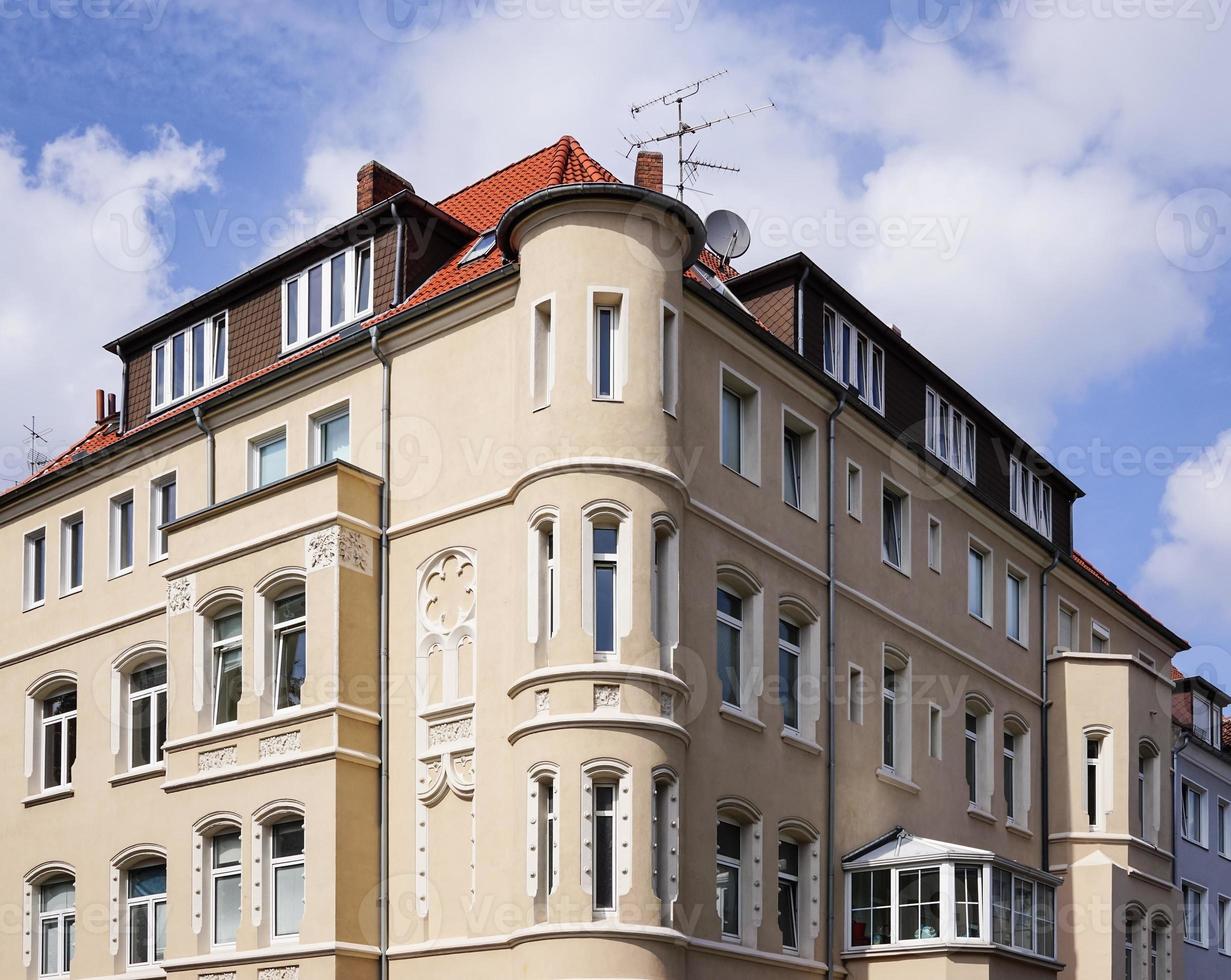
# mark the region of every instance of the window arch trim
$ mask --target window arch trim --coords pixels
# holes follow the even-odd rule
[[[51,860],[39,864],[27,871],[23,878],[23,965],[29,969],[33,961],[33,937],[35,933],[34,894],[36,889],[49,882],[64,878],[71,880],[76,886],[77,876],[74,865],[58,860]]]

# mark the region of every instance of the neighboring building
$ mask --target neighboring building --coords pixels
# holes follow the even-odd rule
[[[1174,761],[1176,878],[1182,898],[1185,976],[1191,980],[1231,976],[1231,719],[1223,718],[1223,710],[1231,701],[1231,697],[1200,677],[1186,677],[1174,670],[1176,685],[1172,705],[1176,735]]]
[[[356,217],[107,345],[125,365],[119,403],[46,470],[0,497],[2,743],[7,745],[0,893],[22,923],[0,939],[5,976],[144,977],[245,980],[477,977],[782,978],[815,976],[1044,978],[1179,977],[1167,756],[1172,655],[1186,646],[1074,552],[1072,516],[1080,490],[807,258],[798,255],[738,276],[704,248],[701,219],[661,192],[661,156],[638,160],[639,185],[622,185],[568,137],[433,205],[376,163],[360,171]]]

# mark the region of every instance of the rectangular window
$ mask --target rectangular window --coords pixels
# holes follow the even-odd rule
[[[615,306],[599,306],[594,310],[595,322],[595,363],[594,367],[595,379],[595,397],[599,399],[612,399],[616,397],[616,374],[618,311]]]
[[[1231,804],[1224,800],[1218,800],[1218,853],[1224,857],[1231,857]]]
[[[213,701],[215,726],[236,721],[238,705],[242,690],[242,613],[235,612],[215,618],[213,622],[213,634],[212,651],[214,694]]]
[[[1019,948],[1034,949],[1034,913],[1035,885],[1031,880],[1013,876],[1013,914],[1012,925],[1013,945]]]
[[[66,594],[80,590],[83,585],[84,563],[84,519],[81,513],[63,519],[61,523],[61,593]]]
[[[783,434],[783,499],[790,507],[803,510],[802,437],[786,427]]]
[[[759,395],[757,389],[741,377],[724,367],[722,371],[720,399],[720,460],[723,466],[755,482],[759,482],[760,464],[759,445]]]
[[[151,366],[152,375],[151,408],[156,411],[182,399],[196,394],[226,379],[227,365],[227,314],[224,312],[179,331],[153,347]]]
[[[166,557],[168,553],[169,535],[163,527],[177,519],[177,489],[176,474],[171,474],[151,482],[150,503],[150,560],[154,561]]]
[[[940,521],[933,517],[929,516],[928,527],[928,566],[932,571],[940,573],[942,569],[942,526]]]
[[[134,541],[134,494],[130,491],[112,499],[110,503],[110,573],[113,577],[131,570],[133,565]]]
[[[1094,621],[1091,625],[1091,652],[1096,653],[1106,653],[1110,652],[1110,631],[1100,623]]]
[[[883,669],[882,706],[882,765],[891,771],[895,768],[896,754],[896,724],[897,672],[888,666]]]
[[[1184,837],[1190,841],[1202,846],[1206,845],[1205,828],[1205,791],[1186,781],[1182,785],[1182,832]]]
[[[783,712],[785,728],[796,732],[799,728],[799,671],[801,631],[798,626],[785,620],[779,620],[779,697]]]
[[[167,669],[164,661],[134,671],[129,677],[130,757],[131,767],[135,769],[163,762],[163,748],[166,738],[167,710]]]
[[[298,706],[301,702],[302,690],[306,677],[306,616],[305,593],[299,592],[277,599],[274,604],[273,623],[274,648],[276,653],[275,696],[275,706],[280,709]]]
[[[239,832],[216,835],[211,842],[212,941],[214,946],[225,946],[234,945],[241,916],[241,842]]]
[[[549,894],[554,890],[556,883],[556,854],[558,834],[558,817],[554,779],[545,779],[539,782],[540,796],[540,822],[537,843],[539,850],[540,895],[544,896]]]
[[[882,492],[882,558],[885,563],[900,571],[909,573],[909,497],[904,493],[883,483]]]
[[[857,667],[851,666],[849,670],[848,689],[848,720],[854,723],[863,724],[863,671]]]
[[[287,350],[318,338],[326,329],[333,330],[372,312],[372,246],[370,240],[348,248],[285,280],[283,284],[283,349]]]
[[[302,819],[278,823],[272,828],[271,865],[274,882],[273,894],[274,900],[274,935],[280,938],[298,936],[304,908],[305,896],[304,827]]]
[[[77,732],[77,693],[75,688],[67,688],[45,698],[42,703],[43,790],[52,790],[71,787],[76,754]]]
[[[1009,639],[1024,644],[1026,640],[1025,624],[1026,602],[1026,581],[1024,576],[1010,568],[1006,574],[1006,633]]]
[[[934,940],[940,937],[941,896],[940,891],[940,868],[902,869],[898,873],[898,936],[901,941]]]
[[[956,865],[954,883],[955,891],[955,936],[959,939],[978,939],[981,935],[981,899],[982,867],[975,865]]]
[[[838,360],[837,355],[838,347],[837,318],[835,313],[830,307],[823,307],[823,332],[822,336],[823,354],[823,368],[826,373],[836,378],[838,374]]]
[[[664,303],[662,307],[661,344],[661,375],[660,382],[663,410],[672,415],[676,415],[679,383],[679,356],[678,319],[676,311]]]
[[[968,803],[973,806],[978,805],[979,797],[978,777],[979,747],[978,717],[971,712],[965,712],[964,742],[965,750],[965,774],[968,787]]]
[[[1197,738],[1208,744],[1212,744],[1214,728],[1213,720],[1214,714],[1210,701],[1198,695],[1192,694],[1192,729]]]
[[[892,940],[892,895],[891,891],[892,871],[887,869],[852,872],[850,876],[851,897],[850,902],[850,946],[854,948],[889,944]]]
[[[992,939],[994,943],[1008,946],[1012,946],[1012,909],[1013,877],[1011,872],[995,867],[992,872]]]
[[[1067,652],[1073,649],[1078,634],[1077,627],[1077,620],[1078,614],[1076,609],[1061,600],[1059,606],[1057,633],[1057,649]]]
[[[46,596],[46,533],[43,528],[26,534],[24,541],[24,608],[31,608],[44,604]]]
[[[1013,515],[1049,540],[1052,534],[1052,492],[1050,486],[1016,458],[1010,458],[1010,509]]]
[[[953,470],[972,483],[975,483],[975,450],[976,438],[974,422],[928,387],[925,396],[925,441],[927,450],[947,464]]]
[[[845,320],[841,318],[840,335],[841,347],[840,351],[839,378],[843,383],[854,387],[861,400],[878,412],[884,414],[884,381],[885,359],[883,349]]]
[[[614,527],[594,527],[592,532],[595,659],[609,659],[615,656],[615,630],[616,606],[618,529]]]
[[[1103,745],[1103,738],[1086,738],[1086,764],[1085,795],[1088,824],[1092,830],[1100,825],[1102,817],[1101,782],[1101,760]]]
[[[251,470],[250,487],[254,489],[266,486],[284,478],[287,472],[287,450],[285,429],[264,438],[251,442]]]
[[[1011,821],[1015,820],[1017,815],[1015,794],[1016,784],[1016,760],[1017,736],[1006,730],[1003,734],[1003,780],[1007,819]]]
[[[988,569],[990,554],[987,550],[971,541],[968,553],[968,609],[971,615],[990,624],[991,616]]]
[[[1203,946],[1207,945],[1205,926],[1206,918],[1206,890],[1188,882],[1182,885],[1184,917],[1184,935],[1186,940]]]
[[[140,966],[161,962],[165,958],[167,908],[166,865],[160,864],[131,869],[127,875],[128,966]]]
[[[942,710],[937,704],[929,705],[929,757],[935,759],[942,759]]]
[[[721,440],[723,465],[737,472],[742,472],[742,400],[739,394],[724,386],[722,393],[722,436]]]
[[[39,912],[39,975],[45,977],[69,976],[75,949],[75,882],[68,880],[58,880],[41,885],[38,890]]]
[[[615,783],[597,782],[593,784],[594,802],[594,881],[593,890],[594,908],[598,911],[613,911],[615,907],[615,886],[616,810],[617,788]]]
[[[554,352],[553,299],[549,297],[539,301],[532,311],[532,396],[534,411],[543,408],[550,404],[554,380]]]
[[[858,520],[862,520],[862,469],[856,464],[848,460],[847,471],[847,513]]]
[[[1217,928],[1218,932],[1217,945],[1218,950],[1225,954],[1231,954],[1231,898],[1220,896],[1218,900],[1218,909]]]
[[[717,825],[717,866],[716,875],[717,905],[720,916],[722,936],[740,939],[741,828],[736,824],[720,820]]]
[[[741,705],[741,688],[740,681],[742,626],[742,598],[722,588],[717,588],[717,665],[722,691],[722,702],[737,708]]]
[[[345,408],[325,413],[313,419],[314,441],[314,463],[323,464],[338,460],[349,461],[350,432],[349,417],[349,408]]]
[[[790,841],[780,840],[778,851],[778,924],[782,939],[782,947],[785,952],[798,952],[799,853],[799,845]]]

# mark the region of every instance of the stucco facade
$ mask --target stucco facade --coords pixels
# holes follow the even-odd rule
[[[820,365],[760,327],[731,291],[706,286],[697,216],[659,194],[584,178],[502,210],[493,271],[421,305],[342,330],[305,356],[180,413],[0,497],[0,565],[6,630],[0,651],[5,790],[0,886],[9,915],[0,950],[5,976],[37,978],[68,929],[63,883],[72,882],[73,976],[289,980],[515,976],[681,978],[807,977],[1122,978],[1125,913],[1157,931],[1163,977],[1182,976],[1171,861],[1170,658],[1182,643],[1078,559],[989,502],[984,471],[968,482],[886,427],[885,418],[926,408],[895,405],[898,358],[917,357],[881,323],[866,327],[881,387],[845,391]],[[165,951],[159,962],[131,966],[135,873],[165,867]],[[166,663],[163,759],[133,768],[143,674]],[[1135,820],[1140,745],[1157,752],[1146,826]],[[322,422],[346,412],[346,452],[322,461]],[[64,752],[66,691],[76,691],[70,778],[50,758]],[[136,526],[131,567],[116,569],[115,528]],[[157,488],[175,474],[175,518],[159,528]],[[1098,741],[1096,819],[1087,800],[1089,742]],[[264,446],[279,447],[285,475],[263,482]],[[1149,936],[1141,930],[1135,964],[1148,967]],[[303,636],[300,660],[284,661],[290,636]],[[30,591],[36,560],[45,576],[41,599]],[[974,613],[972,555],[984,577]]]

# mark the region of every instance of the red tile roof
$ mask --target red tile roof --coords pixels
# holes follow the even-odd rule
[[[1092,578],[1118,595],[1147,621],[1161,625],[1161,622],[1135,600],[1121,589],[1090,561],[1074,549],[1071,554],[1075,563]]]

